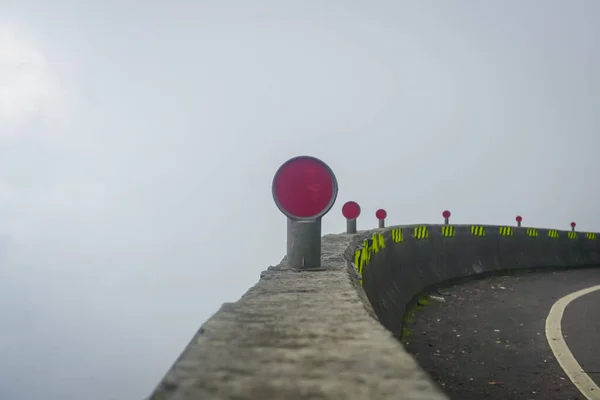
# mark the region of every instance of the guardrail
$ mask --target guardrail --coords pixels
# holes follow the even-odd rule
[[[365,240],[355,252],[354,261],[358,273],[364,281],[363,287],[381,323],[397,337],[402,334],[402,315],[418,295],[433,288],[469,278],[501,273],[522,269],[549,269],[600,266],[600,241],[596,233],[507,226],[473,225],[426,225],[398,226],[383,232],[374,233],[371,238]]]
[[[227,303],[202,326],[150,396],[152,400],[212,399],[422,399],[447,399],[397,340],[401,334],[403,315],[413,299],[423,291],[445,282],[515,269],[581,267],[600,263],[600,234],[576,232],[573,222],[571,232],[525,227],[474,225],[450,225],[450,211],[443,212],[444,225],[423,225],[397,226],[356,233],[320,236],[321,219],[333,205],[337,196],[337,182],[333,173],[324,163],[311,157],[299,157],[284,163],[274,178],[273,193],[277,205],[288,218],[288,239],[287,254],[279,265],[262,272],[259,282],[234,303]],[[360,208],[356,203],[344,207],[348,231],[355,232]],[[388,213],[380,209],[376,216],[382,228]]]

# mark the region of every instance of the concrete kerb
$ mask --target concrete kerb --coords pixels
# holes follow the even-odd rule
[[[414,225],[402,225],[360,232],[356,234],[325,235],[322,242],[322,271],[302,271],[286,266],[285,259],[278,265],[262,272],[260,280],[235,303],[227,303],[204,324],[159,384],[150,398],[154,400],[284,398],[288,400],[309,398],[322,399],[443,399],[447,398],[405,350],[397,339],[401,337],[403,316],[420,295],[429,290],[456,282],[519,270],[552,269],[600,264],[599,241],[585,241],[582,232],[575,241],[566,238],[567,231],[560,231],[559,238],[549,239],[547,229],[540,229],[536,237],[527,236],[525,228],[512,227],[512,236],[507,238],[498,233],[499,226],[483,226],[486,236],[473,237],[470,225],[452,225],[455,237],[442,237],[440,225],[425,224],[428,234],[426,239],[415,239]],[[362,287],[354,264],[356,253],[374,234],[383,235],[386,247],[370,255],[369,265],[363,266]],[[404,235],[401,242],[392,241],[392,230],[402,229]]]
[[[442,225],[423,225],[428,231],[428,239],[417,239],[411,232],[415,226],[404,226],[389,227],[390,231],[399,228],[405,230],[403,243],[393,243],[382,252],[372,255],[368,266],[363,268],[363,287],[381,323],[397,337],[401,337],[403,330],[403,315],[414,306],[418,298],[427,293],[454,284],[493,275],[510,274],[573,268],[586,268],[600,265],[600,240],[585,240],[585,234],[580,232],[576,240],[568,239],[566,231],[558,231],[559,238],[550,238],[547,229],[535,228],[538,236],[529,236],[526,228],[513,228],[511,236],[505,237],[500,234],[500,226],[482,226],[486,235],[478,237],[471,234],[471,225],[455,225],[455,236],[446,238],[441,237]]]
[[[287,267],[285,261],[262,272],[260,280],[235,303],[226,303],[209,320],[204,323],[151,395],[151,400],[218,399],[319,399],[362,400],[366,398],[383,399],[448,399],[380,322],[360,285],[353,262],[356,248],[367,238],[381,229],[354,234],[329,235],[323,236],[322,255],[322,271],[302,271]]]

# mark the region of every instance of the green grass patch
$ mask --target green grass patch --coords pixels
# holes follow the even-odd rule
[[[410,323],[414,321],[414,318],[417,312],[425,308],[429,303],[429,296],[419,296],[415,304],[407,311],[403,317],[403,323],[401,340],[404,340],[409,337],[412,333],[407,326]]]

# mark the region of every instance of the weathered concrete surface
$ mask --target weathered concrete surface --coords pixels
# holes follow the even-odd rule
[[[549,238],[547,229],[539,229],[536,237],[526,236],[526,228],[513,228],[513,236],[500,236],[498,226],[485,226],[486,236],[473,236],[470,226],[454,226],[455,237],[442,237],[440,225],[426,225],[429,235],[424,239],[416,239],[412,233],[414,226],[393,227],[354,235],[327,235],[322,240],[322,270],[309,272],[290,269],[281,264],[262,273],[260,281],[237,302],[226,304],[204,324],[151,396],[151,400],[244,399],[338,399],[342,400],[385,399],[446,399],[394,336],[401,336],[403,315],[415,296],[432,287],[466,277],[518,268],[585,266],[600,263],[600,239],[588,240],[581,232],[575,240],[567,239],[567,232],[559,230],[559,238]],[[360,243],[375,231],[385,237],[385,249],[372,254],[363,269],[363,288],[351,262]],[[404,230],[403,241],[392,241],[392,228]]]
[[[402,346],[378,321],[359,284],[356,272],[350,262],[361,235],[327,235],[323,241],[323,271],[301,272],[283,266],[271,267],[261,275],[260,281],[237,302],[224,304],[218,312],[203,325],[151,396],[151,400],[231,399],[338,399],[342,400],[387,399],[433,400],[446,398],[404,350]]]

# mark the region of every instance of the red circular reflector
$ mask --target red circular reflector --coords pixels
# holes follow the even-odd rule
[[[446,210],[444,212],[443,210],[442,216],[445,218],[449,218],[451,215],[450,211]]]
[[[291,159],[282,164],[275,174],[272,187],[273,197],[278,208],[288,217],[294,219],[313,219],[325,215],[331,208],[335,202],[338,190],[335,176],[329,166],[319,159],[308,156],[300,156]]]
[[[571,222],[570,226],[571,224],[571,228],[572,226],[573,228],[577,225],[576,224],[575,222]]]
[[[360,214],[361,209],[360,208],[359,204],[353,201],[348,201],[343,205],[342,209],[342,213],[345,218],[350,219],[357,219]]]
[[[517,222],[521,222],[522,221],[522,217],[521,216],[517,216],[516,219]]]
[[[383,220],[387,217],[387,213],[384,209],[381,209],[377,210],[375,215],[378,220]]]

